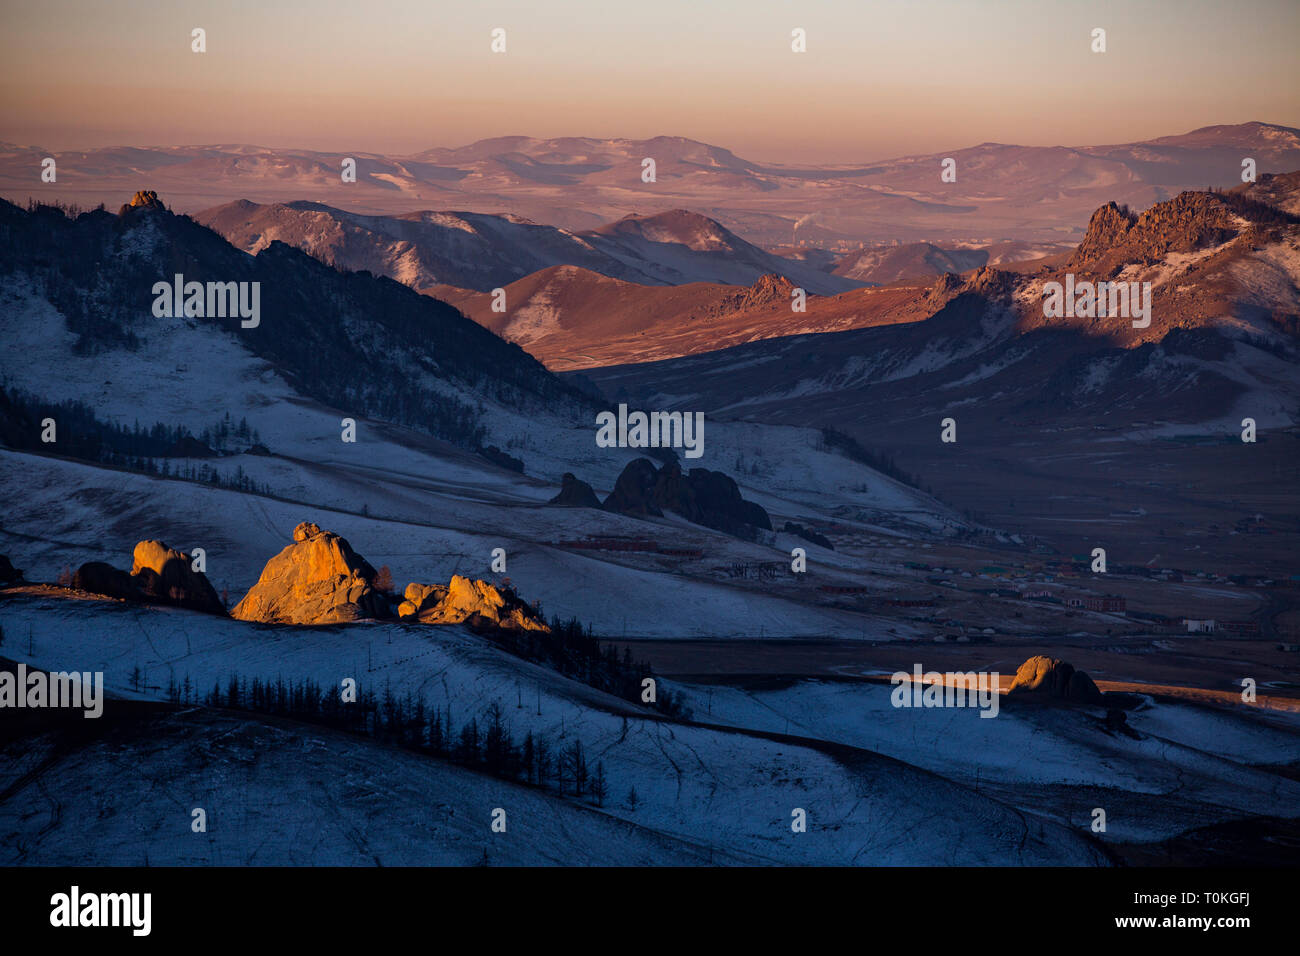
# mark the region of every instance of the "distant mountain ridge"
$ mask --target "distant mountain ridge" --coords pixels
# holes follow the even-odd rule
[[[179,210],[193,212],[244,198],[265,204],[305,199],[368,214],[405,214],[414,209],[454,209],[482,213],[508,212],[571,230],[592,229],[625,216],[676,208],[690,208],[764,248],[798,241],[972,241],[1077,239],[1089,213],[1110,199],[1143,209],[1187,189],[1239,185],[1243,158],[1255,159],[1260,175],[1300,169],[1300,130],[1275,124],[1253,122],[1209,127],[1135,143],[1077,147],[983,144],[866,163],[814,166],[755,162],[720,147],[680,137],[633,139],[501,137],[456,148],[436,148],[403,158],[345,148],[337,152],[227,145],[51,151],[29,147],[0,147],[0,195],[23,201],[30,197],[78,202],[84,206],[114,202],[146,181]],[[35,172],[46,155],[58,161],[58,183],[41,183]],[[957,182],[941,183],[938,164],[947,157],[956,160]],[[345,156],[357,160],[357,182],[343,183],[339,169]],[[642,161],[656,160],[655,182],[642,182]]]
[[[832,294],[863,285],[856,280],[830,275],[804,263],[775,256],[747,242],[710,218],[681,209],[645,216],[629,216],[595,230],[575,232],[535,223],[521,217],[461,212],[413,212],[395,216],[363,216],[314,202],[295,202],[265,206],[242,200],[195,214],[195,218],[252,254],[279,240],[341,269],[370,271],[390,276],[421,292],[442,284],[484,291],[506,285],[533,272],[559,265],[572,265],[613,278],[648,285],[676,285],[693,281],[748,285],[766,273],[780,274],[813,293]]]

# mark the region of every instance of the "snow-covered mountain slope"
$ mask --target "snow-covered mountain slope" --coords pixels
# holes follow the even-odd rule
[[[335,405],[351,416],[375,415],[406,424],[474,450],[484,437],[479,401],[507,402],[520,410],[586,408],[589,402],[552,376],[535,359],[444,305],[384,278],[339,272],[279,242],[252,257],[186,217],[170,214],[156,202],[123,208],[122,214],[86,213],[74,221],[47,207],[28,212],[0,203],[0,236],[13,253],[0,265],[6,308],[5,339],[22,344],[46,363],[20,362],[16,353],[7,353],[1,371],[11,382],[53,401],[81,400],[97,406],[92,390],[110,392],[117,407],[148,418],[150,406],[177,405],[194,413],[206,406],[212,416],[281,401],[288,391]],[[177,281],[186,284],[184,300],[178,303],[171,291]],[[224,289],[241,294],[239,315]],[[170,387],[186,393],[166,400],[158,394]]]
[[[225,236],[232,244],[254,255],[274,241],[284,242],[336,267],[353,271],[365,270],[389,276],[422,292],[441,284],[487,292],[543,269],[573,265],[608,277],[648,285],[677,285],[698,281],[747,286],[763,274],[776,273],[817,294],[832,294],[863,285],[758,249],[707,217],[679,209],[650,216],[632,216],[594,230],[572,232],[513,216],[460,212],[414,212],[393,216],[364,216],[310,201],[263,205],[241,200],[197,213],[195,219]]]
[[[814,734],[902,759],[1044,813],[1066,825],[1088,828],[1095,805],[1107,809],[1107,840],[1141,842],[1166,839],[1196,827],[1246,817],[1279,815],[1300,817],[1300,784],[1285,775],[1285,767],[1300,760],[1300,714],[1270,713],[1265,719],[1244,704],[1232,712],[1148,699],[1127,718],[1139,736],[1104,731],[1099,710],[1045,707],[1003,698],[997,718],[985,719],[975,709],[897,708],[890,704],[890,684],[853,681],[806,681],[778,690],[714,687],[707,699],[713,721],[802,735]],[[697,711],[706,703],[700,688],[691,687],[687,699]]]
[[[625,866],[731,864],[743,862],[720,848],[699,847],[570,801],[324,728],[246,715],[190,710],[174,717],[129,719],[96,737],[71,744],[56,732],[0,747],[8,758],[0,779],[10,798],[0,800],[0,829],[8,835],[0,856],[6,866],[503,866],[592,865]],[[507,833],[491,833],[492,814],[506,808]],[[191,831],[193,809],[205,810],[207,833]]]

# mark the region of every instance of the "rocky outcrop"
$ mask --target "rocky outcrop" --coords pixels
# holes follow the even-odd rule
[[[404,601],[399,608],[399,617],[429,624],[452,624],[467,623],[480,627],[493,627],[511,630],[549,630],[532,609],[508,588],[500,588],[481,580],[473,580],[454,574],[448,586],[412,583],[407,586]]]
[[[1156,204],[1138,216],[1112,202],[1094,212],[1085,237],[1068,264],[1071,269],[1085,269],[1103,278],[1109,278],[1129,264],[1152,265],[1170,253],[1188,253],[1218,245],[1236,237],[1242,231],[1238,218],[1223,199],[1214,194],[1202,192],[1184,192],[1170,200]]]
[[[592,487],[587,483],[579,479],[573,473],[565,473],[562,477],[562,485],[559,494],[550,500],[549,504],[564,507],[571,507],[600,508],[601,504]]]
[[[191,555],[168,547],[164,542],[153,540],[138,542],[134,550],[131,576],[136,586],[148,601],[173,605],[210,613],[225,615],[226,610],[216,592],[203,573],[194,570]]]
[[[23,580],[23,573],[12,565],[8,557],[4,555],[0,555],[0,585],[7,584],[18,583]]]
[[[136,192],[129,203],[123,205],[119,211],[119,216],[123,216],[133,211],[143,209],[154,209],[161,210],[165,208],[163,204],[158,198],[157,193],[152,190],[143,190]]]
[[[1071,265],[1076,265],[1094,262],[1121,242],[1139,218],[1129,210],[1127,206],[1121,207],[1113,201],[1097,209],[1092,215],[1085,236],[1071,260]]]
[[[204,574],[193,569],[191,555],[168,547],[163,541],[146,540],[137,543],[133,552],[133,564],[130,574],[103,562],[90,562],[81,566],[73,575],[71,583],[74,588],[114,598],[142,603],[170,605],[225,616],[225,607]]]
[[[770,518],[762,507],[743,498],[735,481],[723,472],[694,467],[685,475],[676,462],[664,466],[657,478],[653,493],[653,501],[660,509],[672,511],[693,522],[743,538],[753,539],[757,529],[772,530]]]
[[[368,562],[354,551],[345,539],[312,523],[301,523],[293,531],[294,542],[269,561],[255,585],[230,613],[236,619],[272,623],[307,624],[331,624],[388,616],[388,603],[372,585],[377,572]]]
[[[420,612],[427,607],[431,607],[443,598],[447,591],[447,587],[440,585],[428,585],[412,582],[407,587],[404,593],[404,600],[397,609],[399,617],[405,619],[417,617]]]
[[[602,506],[604,510],[637,516],[661,516],[665,510],[673,511],[692,522],[737,536],[752,540],[759,529],[772,530],[770,518],[762,507],[743,498],[735,481],[724,473],[696,467],[685,474],[675,458],[658,470],[649,459],[641,458],[630,462],[619,477],[613,490]]]
[[[750,287],[738,290],[725,296],[713,311],[720,313],[738,312],[778,304],[789,307],[795,286],[789,279],[774,273],[769,273],[760,276]]]
[[[658,473],[650,459],[640,458],[629,463],[623,470],[602,506],[604,510],[636,516],[662,516],[662,511],[654,502],[654,491]]]
[[[129,574],[104,562],[90,562],[83,564],[72,576],[72,588],[113,598],[135,601],[142,601],[143,597]]]
[[[1039,655],[1026,660],[1018,669],[1009,691],[1010,694],[1036,693],[1083,704],[1101,704],[1104,696],[1087,673],[1076,669],[1066,661]]]
[[[988,265],[979,268],[970,278],[964,287],[986,298],[1004,298],[1009,296],[1015,291],[1017,284],[1017,279],[1015,275],[995,268]]]
[[[937,311],[954,298],[963,288],[963,280],[957,275],[951,272],[944,272],[927,291],[924,301],[925,307],[931,311]]]

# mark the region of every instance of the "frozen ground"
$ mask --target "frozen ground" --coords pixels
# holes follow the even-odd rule
[[[122,697],[160,697],[172,678],[206,688],[237,670],[241,677],[312,677],[331,687],[350,675],[378,693],[414,694],[465,717],[501,702],[516,738],[529,730],[563,742],[576,738],[608,774],[610,798],[602,813],[574,808],[572,801],[466,776],[432,760],[411,773],[412,757],[363,740],[215,713],[169,719],[163,731],[118,745],[95,743],[65,757],[52,741],[59,762],[34,774],[31,742],[10,743],[0,773],[0,828],[12,862],[64,862],[69,845],[98,862],[136,861],[147,846],[151,861],[250,858],[255,862],[354,862],[367,855],[380,862],[417,862],[429,838],[402,841],[424,806],[435,826],[448,826],[458,862],[479,853],[489,834],[486,806],[494,800],[516,815],[520,837],[542,845],[506,851],[504,859],[631,862],[658,852],[657,862],[681,862],[700,847],[716,849],[715,862],[822,864],[1100,864],[1107,858],[1086,832],[1035,816],[918,767],[828,739],[785,737],[759,730],[673,722],[518,660],[460,629],[381,624],[330,628],[272,628],[173,610],[44,596],[11,595],[1,604],[7,657],[51,669],[103,670],[108,689]],[[186,829],[190,804],[231,821],[221,844],[189,843]],[[316,812],[340,823],[315,842],[301,843]],[[599,850],[628,824],[638,828],[626,845]],[[136,666],[146,672],[147,691],[133,694],[129,676]],[[127,767],[140,768],[151,786],[116,779]],[[807,811],[808,831],[793,834],[790,823],[795,809]],[[127,818],[102,828],[97,806]],[[623,797],[634,787],[641,800],[633,811]],[[585,833],[569,842],[559,834],[571,828]],[[117,701],[108,701],[105,720],[115,718]],[[413,798],[428,780],[427,799]]]

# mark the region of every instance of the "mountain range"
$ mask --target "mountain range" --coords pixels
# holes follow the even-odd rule
[[[406,214],[417,208],[511,214],[573,230],[593,229],[625,217],[687,207],[764,247],[806,242],[858,244],[875,241],[1077,241],[1091,211],[1109,200],[1143,208],[1188,188],[1225,187],[1240,183],[1243,159],[1254,159],[1260,174],[1300,169],[1300,132],[1290,127],[1254,122],[1210,127],[1135,143],[1099,146],[1025,146],[991,143],[853,165],[795,166],[751,161],[719,147],[679,137],[624,139],[503,137],[396,158],[344,148],[337,152],[230,145],[101,148],[81,151],[51,151],[35,146],[0,145],[0,196],[69,200],[85,206],[115,202],[147,181],[179,211],[194,212],[240,199],[274,204],[293,197],[363,214]],[[41,183],[41,160],[48,156],[57,160],[58,182]],[[343,183],[340,170],[344,157],[357,161],[357,182]],[[956,183],[940,181],[942,160],[956,160]],[[642,182],[642,161],[656,160],[655,182]]]
[[[1284,629],[1297,614],[1283,583],[1295,564],[1300,244],[1291,175],[1224,192],[1185,191],[1140,213],[1108,200],[1091,211],[1077,246],[1033,261],[809,297],[807,313],[791,312],[791,280],[765,273],[748,284],[628,282],[573,265],[552,265],[507,283],[508,312],[478,314],[485,293],[436,285],[423,292],[367,269],[341,270],[274,239],[252,254],[144,192],[114,214],[0,204],[0,330],[6,342],[0,403],[0,544],[29,578],[2,588],[7,658],[32,667],[100,670],[110,693],[111,735],[68,740],[46,725],[2,746],[0,818],[9,862],[572,863],[833,863],[1104,864],[1188,853],[1245,854],[1294,815],[1294,667],[1270,640],[1207,640],[1182,632],[1182,617]],[[612,659],[617,642],[653,655],[670,714],[595,686],[464,625],[372,620],[317,626],[274,625],[123,599],[56,583],[63,568],[117,562],[152,538],[203,551],[213,589],[237,600],[308,526],[345,536],[363,565],[417,583],[489,578],[550,615],[608,638],[585,660]],[[974,710],[896,708],[885,676],[893,666],[1004,671],[1044,653],[1065,654],[1095,677],[1101,704],[1006,696],[998,721]],[[706,413],[707,429],[699,462],[770,519],[743,537],[691,519],[692,494],[712,476],[678,471],[670,449],[600,448],[592,413],[615,405]],[[513,735],[599,759],[600,795],[500,778],[465,747],[449,762],[420,726],[397,733],[413,708],[492,733],[505,713]],[[250,705],[273,685],[331,687],[351,673],[388,724],[381,741]],[[1046,319],[1045,287],[1068,276],[1153,283],[1151,324],[1135,330],[1127,317]],[[259,284],[260,320],[159,309],[156,284],[184,280]],[[554,501],[581,483],[617,499],[638,471],[674,488],[673,507],[622,510]],[[175,840],[176,804],[154,786],[155,774],[212,797],[222,825],[191,845]],[[608,344],[597,365],[569,375],[536,359]],[[526,840],[501,842],[486,822],[503,803]],[[617,241],[678,245],[645,221],[635,219]],[[1116,826],[1104,839],[1086,825],[1102,791]],[[1247,666],[1267,692],[1243,707],[1236,675]],[[789,808],[809,804],[814,827],[789,839]],[[321,566],[319,579],[348,592],[370,586]],[[307,845],[300,839],[302,807],[325,822]],[[1106,575],[1086,571],[1094,546],[1110,553]],[[1258,419],[1258,443],[1240,441],[1244,415]],[[37,791],[63,811],[32,815]],[[149,768],[146,777],[119,773],[123,758]],[[89,840],[76,820],[104,816]],[[682,354],[647,364],[654,347]]]
[[[566,264],[621,280],[650,285],[675,285],[699,281],[747,286],[765,273],[781,273],[813,292],[831,294],[860,286],[862,282],[829,274],[798,261],[776,256],[752,245],[709,218],[680,209],[649,216],[630,216],[593,230],[574,232],[514,217],[455,212],[419,212],[396,216],[363,216],[315,203],[297,202],[264,206],[243,200],[197,213],[194,217],[246,251],[255,254],[275,241],[286,242],[337,268],[388,275],[422,292],[443,284],[486,292],[541,270]]]

